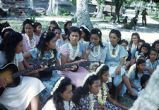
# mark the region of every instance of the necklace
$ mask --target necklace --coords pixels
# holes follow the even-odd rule
[[[73,61],[78,55],[79,53],[79,44],[78,42],[77,46],[73,47],[75,46],[72,46],[70,43],[68,44],[70,52],[69,57],[69,59]]]
[[[118,56],[119,50],[119,45],[118,45],[115,47],[113,47],[110,43],[109,46],[109,50],[110,56],[114,58]]]
[[[92,49],[94,50],[90,52],[90,55],[95,59],[100,56],[101,50],[101,46],[99,45],[97,46],[96,46]]]

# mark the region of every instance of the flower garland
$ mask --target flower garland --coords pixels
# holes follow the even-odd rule
[[[92,49],[94,50],[90,52],[90,55],[93,56],[93,57],[96,61],[97,57],[101,54],[101,46],[99,45],[97,46],[96,46]],[[96,52],[97,49],[98,52]]]
[[[63,101],[64,103],[64,109],[67,110],[73,110],[71,109],[75,106],[73,102],[71,101]]]
[[[114,58],[118,56],[119,50],[119,49],[120,48],[118,44],[115,48],[110,44],[109,45],[109,50],[110,56]],[[113,54],[112,55],[113,51],[112,53],[113,49],[115,49],[115,53]]]
[[[79,43],[77,44],[77,48],[75,50],[73,47],[69,42],[68,46],[70,51],[69,59],[72,60],[74,60],[78,55],[80,50]]]
[[[103,83],[101,88],[97,96],[98,96],[98,103],[103,106],[106,102],[106,98],[108,97],[108,88],[106,87],[106,83]]]

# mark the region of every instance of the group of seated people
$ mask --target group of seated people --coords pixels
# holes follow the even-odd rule
[[[121,31],[114,29],[112,29],[109,34],[109,42],[102,41],[102,33],[100,29],[96,28],[90,30],[85,26],[78,27],[76,26],[72,26],[72,21],[67,21],[64,25],[64,29],[62,30],[56,21],[51,21],[47,31],[42,31],[42,26],[40,22],[35,22],[27,18],[23,23],[22,32],[16,32],[13,27],[11,27],[9,23],[5,22],[0,24],[0,34],[1,38],[0,49],[0,65],[1,69],[0,74],[0,102],[7,110],[40,110],[38,109],[47,110],[128,110],[128,108],[119,103],[119,98],[128,94],[132,99],[136,99],[141,94],[141,90],[145,88],[148,81],[159,63],[158,55],[159,51],[159,40],[155,41],[152,46],[141,39],[138,33],[133,33],[129,44],[127,40],[121,38]],[[13,63],[18,69],[13,69]],[[13,75],[20,71],[20,75]]]

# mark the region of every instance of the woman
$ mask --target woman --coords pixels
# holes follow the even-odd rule
[[[77,108],[74,110],[106,110],[106,108],[97,108],[101,106],[98,106],[97,97],[97,95],[99,91],[100,85],[100,81],[97,75],[90,74],[86,77],[86,81],[85,79],[83,87],[76,88],[78,89],[74,92],[73,99],[72,99],[76,106],[75,108]]]
[[[100,79],[101,84],[101,88],[97,96],[98,96],[98,103],[102,106],[107,106],[105,107],[109,110],[122,110],[120,109],[124,110],[128,110],[128,108],[115,101],[116,100],[112,99],[110,94],[109,93],[108,83],[109,75],[109,67],[107,66],[108,65],[102,64],[97,68],[96,73],[97,75]]]
[[[23,43],[24,47],[23,48],[23,52],[27,52],[29,50],[33,48],[37,45],[39,39],[36,35],[35,37],[34,30],[34,21],[30,20],[31,19],[26,19],[23,23],[22,36],[23,34]]]
[[[79,28],[75,27],[71,27],[69,34],[69,42],[63,45],[63,47],[62,45],[60,49],[61,57],[61,64],[68,64],[79,63],[83,61],[82,58],[83,60],[84,54],[84,50],[85,52],[84,46],[83,44],[79,42],[80,38],[80,32]],[[70,70],[66,70],[62,72],[63,75],[68,77],[73,81],[71,82],[77,86],[77,87],[82,85],[82,83],[81,83],[86,75],[87,75],[88,71],[84,68],[83,67],[73,66]],[[77,71],[75,72],[71,72],[73,71]],[[72,71],[70,71],[71,69]]]
[[[39,102],[38,95],[44,88],[44,87],[40,80],[39,80],[35,78],[25,76],[21,76],[23,77],[20,77],[20,83],[19,85],[15,87],[6,87],[6,84],[7,83],[3,83],[3,87],[4,85],[6,88],[2,95],[0,97],[0,103],[4,105],[8,110],[24,110],[28,108],[30,110],[38,110],[39,105],[38,104]],[[23,38],[21,34],[17,32],[11,32],[7,34],[0,45],[0,67],[1,67],[9,63],[11,63],[15,64],[18,68],[19,70],[23,70],[24,68],[23,63],[22,65],[23,58],[22,54],[20,54],[22,51],[23,45],[23,41],[22,43]],[[5,78],[4,80],[2,76],[0,79],[3,79],[3,81],[7,81]]]
[[[118,92],[117,90],[116,93],[115,98],[117,99],[118,94],[119,96],[119,91],[120,91],[119,89],[123,81],[124,83],[131,94],[131,95],[136,96],[136,95],[132,90],[130,83],[126,75],[125,74],[126,72],[123,66],[124,66],[125,60],[126,56],[127,58],[127,53],[123,46],[120,45],[121,39],[121,35],[120,31],[114,29],[113,28],[109,34],[110,44],[108,46],[108,50],[106,54],[105,64],[107,64],[109,66],[110,80],[114,80],[113,81],[114,86],[118,88]]]
[[[40,36],[41,38],[42,30],[42,26],[40,22],[35,22],[34,25],[34,33],[37,39],[37,42],[39,42]]]
[[[95,28],[91,30],[90,43],[87,50],[86,51],[85,59],[88,59],[90,61],[98,61],[104,63],[104,61],[106,57],[106,51],[107,51],[105,46],[103,45],[102,40],[102,35],[101,31],[97,28]],[[94,45],[91,47],[89,46]]]
[[[54,86],[52,93],[52,95],[46,103],[42,109],[43,110],[73,110],[74,105],[72,101],[71,102],[73,94],[72,91],[73,91],[73,87],[70,79],[66,77],[62,77],[58,79]]]
[[[54,66],[58,64],[59,64],[58,59],[58,54],[56,50],[56,42],[57,38],[56,38],[54,33],[52,32],[47,32],[47,31],[43,33],[37,46],[37,47],[30,50],[28,50],[30,51],[24,54],[25,58],[32,58],[32,60],[38,60],[36,61],[42,60],[40,61],[45,60],[47,60],[49,62],[51,59],[51,64],[47,65],[50,66]],[[48,96],[50,96],[50,94],[52,90],[54,84],[59,77],[60,77],[58,73],[56,73],[58,72],[53,70],[49,71],[46,70],[39,72],[39,76],[42,81],[46,87],[45,92],[44,91],[42,95],[41,93],[42,99],[44,102]]]
[[[141,78],[145,73],[144,69],[145,71],[145,60],[141,59],[138,59],[136,63],[136,67],[133,71],[129,72],[128,76],[130,80],[130,82],[134,92],[137,94],[141,91],[142,87],[140,81],[141,83]]]

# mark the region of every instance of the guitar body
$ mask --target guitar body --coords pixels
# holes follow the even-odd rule
[[[7,85],[7,87],[13,87],[17,86],[20,82],[20,77],[15,77],[14,79],[13,74],[19,71],[18,70],[18,69],[16,65],[14,64],[8,64],[2,68],[0,68],[0,77],[1,77],[5,78]],[[6,88],[0,88],[0,96],[2,94],[5,89]]]

